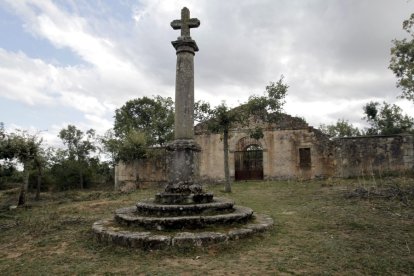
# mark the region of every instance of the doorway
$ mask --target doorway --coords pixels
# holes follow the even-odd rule
[[[244,150],[240,151],[235,151],[234,155],[235,165],[235,181],[250,180],[263,180],[263,150],[260,145],[253,144],[247,146]]]

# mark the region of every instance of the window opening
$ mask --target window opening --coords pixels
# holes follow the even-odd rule
[[[310,148],[300,148],[299,151],[299,167],[305,169],[307,169],[311,168],[311,152]]]

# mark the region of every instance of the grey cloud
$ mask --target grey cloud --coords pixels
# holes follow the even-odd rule
[[[112,16],[110,6],[100,5],[95,11],[91,5],[71,7],[87,20],[89,30],[98,37],[105,38],[113,44],[114,55],[133,64],[136,70],[136,77],[129,75],[102,75],[93,71],[90,76],[73,74],[74,78],[85,85],[88,95],[94,95],[98,100],[118,106],[130,98],[158,94],[171,97],[174,91],[175,71],[175,52],[170,42],[178,37],[178,32],[171,29],[169,25],[170,21],[177,18],[182,5],[188,5],[193,15],[201,20],[201,27],[191,31],[200,48],[195,58],[195,72],[196,88],[207,101],[217,102],[224,100],[234,105],[247,99],[251,93],[261,93],[269,81],[277,81],[282,73],[290,86],[289,94],[294,101],[288,110],[294,114],[310,116],[313,124],[332,122],[341,117],[359,123],[361,102],[371,99],[386,99],[393,101],[400,92],[395,87],[395,81],[388,69],[389,53],[392,39],[402,37],[401,23],[414,9],[414,2],[402,0],[317,0],[313,1],[291,0],[207,0],[178,2],[176,10],[162,9],[172,2],[167,0],[156,2],[144,1],[139,3],[145,11],[137,23],[132,20],[133,1],[125,1],[131,10],[131,18],[124,20],[119,16]],[[348,101],[349,105],[330,113],[322,109],[315,109],[312,103],[324,102],[326,106],[339,102]]]

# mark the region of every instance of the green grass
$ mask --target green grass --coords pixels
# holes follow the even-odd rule
[[[233,198],[238,205],[250,206],[255,212],[269,214],[277,224],[270,232],[255,238],[199,249],[148,251],[97,244],[92,237],[91,226],[94,221],[110,217],[116,208],[130,206],[139,200],[153,196],[158,191],[154,189],[140,190],[130,194],[122,194],[105,191],[92,191],[51,194],[42,194],[43,200],[39,202],[31,202],[31,208],[12,210],[0,208],[0,270],[2,275],[100,274],[184,275],[197,275],[201,274],[216,275],[311,274],[324,275],[341,274],[402,275],[414,275],[414,201],[406,203],[398,200],[345,198],[345,193],[362,184],[367,187],[378,186],[378,183],[356,180],[347,180],[297,182],[293,181],[258,182],[242,182],[233,184],[233,194],[221,193],[222,186],[207,187],[217,196]],[[1,191],[0,202],[9,202],[13,194]],[[414,185],[414,179],[390,180],[405,185]]]

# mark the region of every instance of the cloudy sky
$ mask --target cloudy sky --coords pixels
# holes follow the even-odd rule
[[[232,106],[245,101],[252,94],[261,94],[269,81],[277,81],[282,74],[290,87],[285,108],[287,113],[303,117],[312,125],[329,124],[341,117],[362,127],[362,106],[370,100],[385,101],[399,104],[409,115],[414,116],[414,104],[395,98],[401,93],[395,86],[396,79],[388,68],[393,38],[403,38],[402,23],[414,10],[414,1],[404,0],[194,0],[93,0],[88,1],[64,0],[0,0],[0,122],[4,122],[7,129],[18,128],[40,131],[50,144],[57,143],[57,132],[68,124],[74,124],[82,129],[94,128],[102,133],[113,125],[114,110],[130,99],[151,95],[174,96],[175,67],[176,57],[171,42],[180,34],[169,26],[172,20],[179,18],[181,7],[188,6],[192,17],[197,17],[201,22],[200,28],[190,30],[200,49],[195,55],[195,97],[215,105],[223,101]]]

